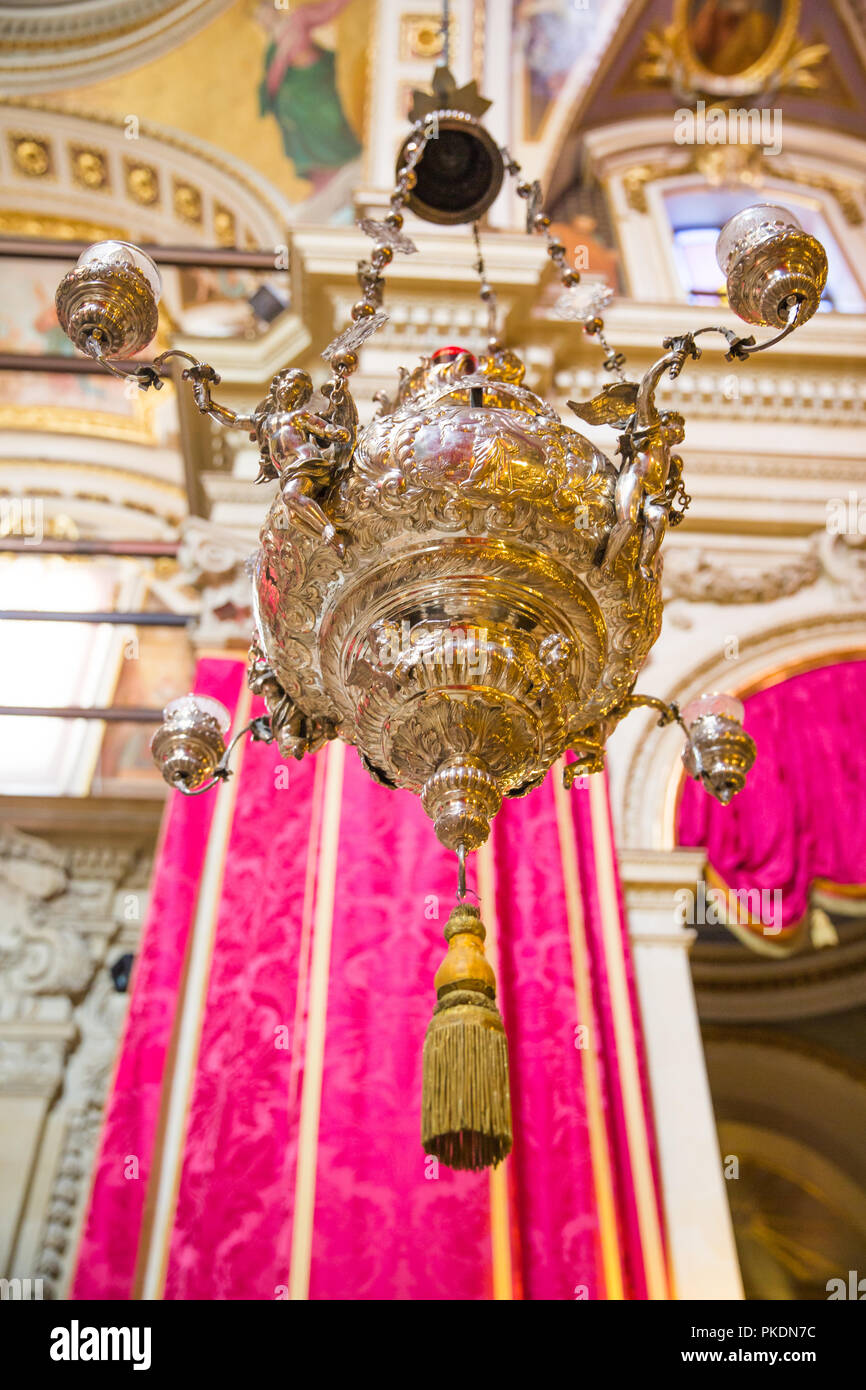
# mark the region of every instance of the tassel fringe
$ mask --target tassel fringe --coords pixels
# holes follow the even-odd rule
[[[423,1057],[422,1139],[423,1149],[451,1168],[476,1170],[498,1164],[512,1149],[507,1043],[503,1023],[495,1002],[495,975],[484,953],[485,930],[477,908],[461,901],[451,914],[443,932],[449,948],[435,978],[438,1000],[425,1039]]]
[[[451,1008],[439,1005],[428,1029],[423,1056],[422,1144],[427,1153],[437,1156],[448,1168],[476,1170],[500,1163],[512,1148],[507,1041],[497,1008],[482,996],[475,996],[484,1003],[463,1003]]]

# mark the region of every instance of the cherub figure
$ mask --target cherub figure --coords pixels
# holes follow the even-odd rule
[[[272,383],[269,398],[256,413],[256,438],[262,451],[262,470],[260,476],[280,478],[281,494],[292,518],[299,527],[330,544],[342,559],[346,549],[335,528],[317,499],[328,488],[334,470],[336,445],[352,446],[353,432],[347,423],[328,420],[305,408],[313,392],[312,380],[303,369],[293,368],[278,373]]]
[[[621,444],[623,464],[618,477],[615,491],[616,523],[609,536],[603,563],[603,572],[610,573],[623,546],[640,530],[641,536],[638,563],[639,573],[648,582],[652,577],[652,565],[665,534],[672,500],[682,469],[682,461],[671,453],[671,446],[682,442],[684,435],[684,417],[674,412],[661,413],[658,423],[647,429],[624,434]],[[671,486],[674,457],[679,465],[672,493]]]
[[[609,385],[589,403],[568,402],[571,409],[588,424],[608,423],[623,426],[619,446],[622,463],[615,490],[616,521],[608,537],[602,564],[603,573],[609,574],[622,550],[635,535],[640,536],[637,566],[644,581],[652,580],[654,562],[670,519],[672,504],[682,479],[682,459],[670,450],[684,439],[684,418],[676,412],[658,412],[653,395],[664,373],[677,376],[687,356],[697,356],[693,342],[671,340],[672,350],[648,369],[639,383],[623,382]]]
[[[325,742],[335,736],[334,726],[330,722],[313,719],[303,713],[283,688],[262,649],[258,636],[254,636],[248,654],[247,684],[253,693],[263,697],[268,713],[272,735],[283,758],[293,757],[298,760],[322,747]]]

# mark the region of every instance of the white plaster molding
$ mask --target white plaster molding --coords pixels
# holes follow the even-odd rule
[[[740,1299],[742,1292],[691,979],[688,952],[696,936],[676,912],[676,894],[684,888],[695,890],[706,860],[701,850],[679,850],[671,854],[631,848],[619,854],[649,1073],[674,1297],[681,1300]]]
[[[129,842],[79,841],[62,848],[3,826],[0,832],[0,1129],[5,1135],[0,1151],[0,1273],[5,1277],[43,1277],[49,1297],[60,1295],[68,1275],[75,1225],[80,1217],[126,1001],[113,987],[106,970],[112,959],[135,949],[146,905],[149,865]]]

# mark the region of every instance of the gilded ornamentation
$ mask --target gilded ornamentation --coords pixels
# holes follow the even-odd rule
[[[216,204],[213,213],[213,221],[215,238],[218,245],[232,247],[237,245],[237,229],[236,218],[231,210],[220,204]]]
[[[31,213],[9,210],[0,210],[0,235],[39,237],[63,240],[94,242],[109,238],[124,239],[128,233],[121,227],[80,219],[74,219],[39,213]]]
[[[622,702],[659,628],[658,576],[635,573],[639,538],[626,539],[610,580],[596,566],[614,521],[616,472],[606,458],[521,384],[522,365],[512,352],[498,352],[478,363],[468,354],[424,363],[401,382],[394,404],[358,434],[351,470],[333,480],[321,503],[346,541],[345,560],[295,528],[287,528],[279,500],[271,508],[255,570],[262,643],[279,683],[311,717],[330,722],[341,737],[356,744],[379,780],[419,792],[445,843],[473,848],[482,841],[502,794],[520,795],[545,774],[569,740]]]
[[[106,152],[89,147],[72,144],[69,148],[70,163],[74,182],[88,191],[100,191],[109,189],[110,182]]]
[[[401,15],[400,30],[400,46],[401,60],[406,61],[418,60],[427,61],[439,58],[443,52],[443,23],[441,14],[431,13]],[[453,47],[456,26],[453,15],[450,19],[450,39]]]
[[[654,401],[655,388],[664,374],[679,374],[686,355],[697,356],[694,341],[675,347],[646,373],[640,384],[623,382],[611,385],[592,401],[583,405],[569,401],[570,408],[588,423],[619,423],[624,426],[619,445],[622,462],[616,485],[616,523],[608,538],[604,555],[604,574],[612,573],[621,550],[634,539],[638,539],[637,563],[640,574],[648,582],[652,576],[652,567],[668,525],[672,521],[671,508],[681,488],[683,461],[670,447],[683,441],[684,435],[684,418],[676,412],[659,412]]]
[[[258,641],[255,637],[249,649],[247,682],[253,693],[263,698],[268,712],[270,727],[282,757],[299,760],[307,754],[315,752],[330,738],[335,736],[331,725],[307,717],[298,708],[279,682]]]
[[[834,198],[847,224],[851,226],[863,225],[862,193],[857,185],[790,162],[782,156],[768,157],[762,148],[754,145],[727,144],[696,147],[686,158],[673,163],[667,160],[650,161],[630,167],[623,175],[623,189],[629,208],[644,215],[650,211],[646,191],[648,185],[661,179],[684,176],[696,172],[702,174],[713,187],[734,182],[758,188],[769,178],[780,179],[805,187],[828,193]]]
[[[53,174],[54,164],[51,146],[48,140],[37,136],[9,134],[9,141],[14,167],[20,173],[28,177],[39,178]]]
[[[202,196],[200,191],[188,182],[175,178],[173,182],[173,205],[175,213],[184,221],[194,225],[200,225],[202,221]]]
[[[316,498],[326,492],[335,467],[335,445],[349,453],[355,440],[352,424],[329,421],[307,408],[314,389],[309,375],[300,369],[289,369],[277,375],[272,384],[269,406],[257,422],[256,433],[262,452],[261,478],[278,478],[280,482],[280,508],[288,513],[294,525],[333,546],[340,558],[344,552],[343,544],[332,522]]]
[[[124,162],[126,190],[134,202],[147,207],[157,206],[160,200],[158,175],[156,169],[149,165],[140,161],[126,158]]]
[[[639,85],[670,87],[682,100],[704,96],[735,98],[762,93],[815,90],[824,84],[823,62],[829,50],[825,44],[806,44],[798,35],[801,0],[781,0],[777,18],[758,5],[743,5],[726,26],[714,26],[709,6],[697,11],[693,0],[676,0],[672,24],[648,31],[635,75]]]

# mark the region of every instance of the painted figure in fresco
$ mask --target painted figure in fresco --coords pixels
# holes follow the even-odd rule
[[[361,147],[344,114],[337,89],[335,54],[313,41],[312,30],[335,19],[352,0],[310,0],[287,13],[268,0],[259,6],[257,17],[272,39],[265,56],[265,75],[260,87],[261,114],[273,113],[279,126],[285,152],[292,161],[299,176],[309,179],[316,190],[324,186],[340,168],[359,155]]]
[[[561,0],[519,0],[514,11],[516,40],[523,50],[528,82],[528,109],[525,116],[525,135],[536,135],[551,104],[562,89],[573,66],[585,48],[597,23],[597,6],[588,4],[579,6],[566,4]]]
[[[781,12],[781,0],[694,0],[689,25],[689,37],[695,54],[706,69],[719,76],[732,76],[744,71],[758,60],[767,49],[777,28]]]

